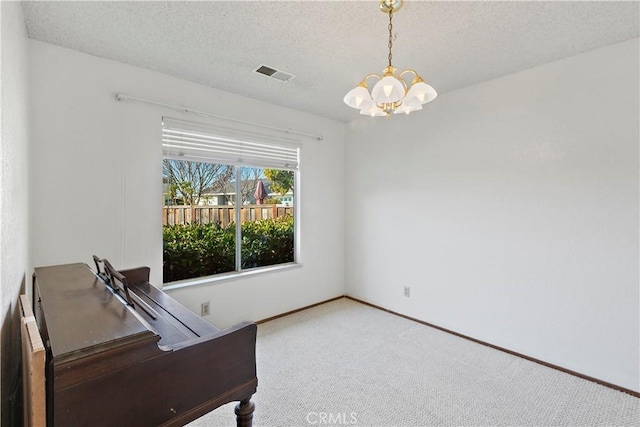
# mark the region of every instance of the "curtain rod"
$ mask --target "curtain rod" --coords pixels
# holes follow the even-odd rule
[[[300,132],[289,129],[285,129],[273,127],[251,122],[226,117],[203,111],[194,110],[189,108],[159,102],[132,96],[118,92],[115,96],[116,101],[123,101],[127,100],[150,104],[168,108],[188,113],[192,113],[239,123],[258,127],[284,133],[297,135],[312,138],[320,141],[325,140],[323,136]]]

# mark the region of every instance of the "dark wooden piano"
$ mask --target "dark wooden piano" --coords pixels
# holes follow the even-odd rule
[[[174,426],[183,425],[228,402],[238,401],[235,411],[238,426],[251,427],[254,407],[250,399],[257,387],[255,352],[256,324],[245,323],[223,330],[218,329],[149,283],[149,267],[116,271],[108,261],[95,257],[96,273],[83,263],[36,268],[33,280],[33,303],[35,315],[47,352],[46,377],[47,425],[68,427],[85,426]]]

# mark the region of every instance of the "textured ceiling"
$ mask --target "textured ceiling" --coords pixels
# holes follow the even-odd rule
[[[377,1],[324,1],[110,2],[22,2],[29,37],[117,61],[150,69],[220,89],[346,122],[359,117],[358,112],[343,104],[342,97],[368,73],[380,72],[387,62],[387,16],[378,11]],[[400,69],[412,68],[419,72],[440,94],[534,66],[639,36],[639,2],[630,2],[515,2],[405,1],[405,5],[394,17],[394,33],[393,64]],[[252,72],[261,63],[293,74],[297,77],[286,84]]]

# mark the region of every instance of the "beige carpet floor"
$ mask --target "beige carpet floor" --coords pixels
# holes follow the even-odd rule
[[[259,325],[257,344],[258,391],[254,397],[255,406],[254,427],[323,426],[349,425],[363,427],[408,426],[640,426],[640,399],[487,347],[347,299],[341,299]],[[190,427],[235,426],[234,404],[228,404],[189,424]]]

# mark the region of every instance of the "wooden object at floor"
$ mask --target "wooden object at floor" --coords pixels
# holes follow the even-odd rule
[[[86,264],[69,264],[35,269],[33,285],[35,316],[47,349],[47,421],[49,426],[177,426],[185,424],[228,402],[239,401],[243,409],[237,416],[237,426],[251,427],[253,404],[250,399],[257,389],[255,355],[256,325],[246,322],[227,329],[219,330],[149,283],[149,268],[145,267],[117,272],[106,260],[95,257],[97,273],[92,271]]]
[[[35,321],[31,305],[26,295],[20,295],[19,299],[21,314],[22,367],[23,369],[23,388],[24,426],[31,427],[44,427],[46,423],[45,394],[45,349]]]

